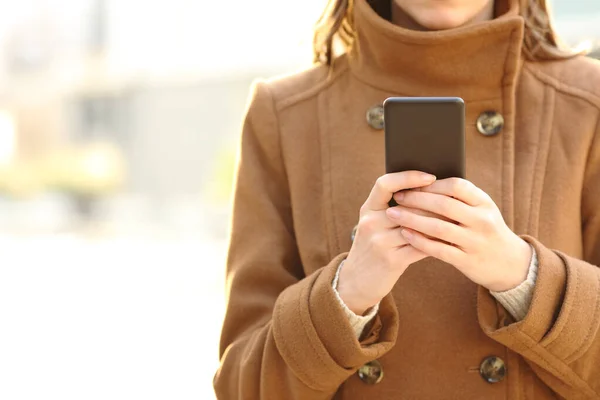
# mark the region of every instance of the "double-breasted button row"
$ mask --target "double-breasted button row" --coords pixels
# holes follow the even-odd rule
[[[479,115],[476,122],[476,126],[479,133],[486,136],[494,136],[502,131],[504,124],[504,117],[498,112],[490,110],[489,111],[485,111]],[[382,130],[384,127],[384,110],[382,105],[378,104],[368,109],[366,116],[366,118],[368,125],[377,130]]]
[[[504,362],[500,357],[490,356],[483,360],[480,366],[480,374],[487,383],[497,383],[501,381],[505,378],[507,370]],[[358,376],[364,383],[372,385],[379,383],[383,378],[383,368],[381,363],[376,359],[365,364],[358,369],[357,374]]]

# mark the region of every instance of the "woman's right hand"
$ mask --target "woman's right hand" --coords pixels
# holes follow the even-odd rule
[[[388,203],[392,198],[393,194],[399,191],[427,186],[436,181],[434,176],[418,171],[405,171],[383,175],[378,178],[368,198],[361,208],[358,226],[352,246],[340,272],[337,289],[340,296],[349,309],[358,315],[363,315],[367,310],[375,305],[390,292],[398,279],[411,264],[428,256],[409,245],[403,238],[400,232],[400,228],[388,218],[386,211],[389,207]]]

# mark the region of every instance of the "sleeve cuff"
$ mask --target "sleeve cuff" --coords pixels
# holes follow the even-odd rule
[[[536,250],[531,245],[532,251],[532,255],[526,280],[522,282],[519,286],[509,290],[500,292],[490,291],[490,292],[499,303],[503,305],[506,310],[514,317],[517,322],[524,319],[530,307],[533,296],[535,286],[537,277],[538,262]]]
[[[600,274],[597,267],[548,248],[531,236],[520,236],[535,248],[539,262],[536,283],[530,307],[524,319],[513,323],[503,317],[500,311],[496,307],[496,302],[487,289],[480,287],[478,294],[478,317],[480,325],[487,335],[540,365],[546,364],[553,359],[552,365],[569,364],[584,354],[595,336],[591,333],[597,331],[600,318]]]
[[[347,256],[346,252],[336,257],[326,266],[286,289],[281,293],[275,305],[273,316],[273,334],[277,348],[291,370],[308,386],[321,390],[330,390],[337,387],[351,375],[359,367],[369,361],[379,358],[394,346],[398,335],[398,312],[392,296],[388,295],[381,301],[379,310],[368,338],[363,342],[358,341],[345,313],[333,290],[332,283],[341,261]]]
[[[342,261],[337,269],[332,285],[336,297],[345,313],[357,339],[361,337],[366,327],[373,319],[376,315],[379,309],[379,303],[372,307],[363,315],[358,315],[348,308],[339,294],[337,287],[340,272],[344,264],[345,259]]]

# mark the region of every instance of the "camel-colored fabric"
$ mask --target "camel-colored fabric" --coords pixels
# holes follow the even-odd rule
[[[358,43],[350,54],[336,58],[332,73],[324,66],[254,85],[243,129],[227,266],[228,300],[220,347],[221,365],[213,380],[218,399],[503,399],[600,399],[600,63],[580,56],[564,61],[532,62],[522,59],[523,20],[518,14],[516,1],[496,20],[447,31],[417,33],[393,25],[374,12],[365,0],[354,0],[354,22],[358,32]],[[360,209],[377,177],[384,173],[384,132],[370,127],[365,118],[367,110],[390,96],[461,96],[466,102],[467,178],[488,193],[500,208],[508,225],[534,247],[540,263],[531,307],[523,320],[516,322],[487,290],[471,282],[452,266],[431,258],[411,265],[380,304],[378,315],[358,341],[331,286],[338,266],[351,247],[351,233]],[[487,383],[479,374],[480,361],[493,354],[506,362],[507,376],[499,383]],[[475,127],[478,116],[487,109],[500,112],[506,123],[496,136],[482,136]],[[357,368],[376,358],[385,372],[381,382],[370,386],[358,377]]]
[[[538,265],[537,256],[534,249],[531,259],[526,279],[516,287],[505,291],[498,292],[490,291],[492,295],[513,317],[517,321],[524,319],[530,307],[534,291]],[[337,285],[341,269],[345,261],[342,261],[338,268],[332,284],[336,296],[342,307],[357,338],[359,340],[368,324],[375,316],[379,307],[379,303],[370,309],[363,315],[357,315],[347,307],[337,290]]]

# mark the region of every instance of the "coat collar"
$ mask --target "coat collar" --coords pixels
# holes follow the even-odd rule
[[[480,100],[501,97],[503,88],[514,87],[520,66],[524,26],[524,20],[519,14],[518,0],[501,0],[506,2],[503,14],[493,20],[448,30],[427,32],[409,30],[395,25],[380,16],[366,0],[355,0],[354,23],[358,37],[349,55],[350,68],[359,79],[375,87],[407,96],[459,96],[467,100]]]

